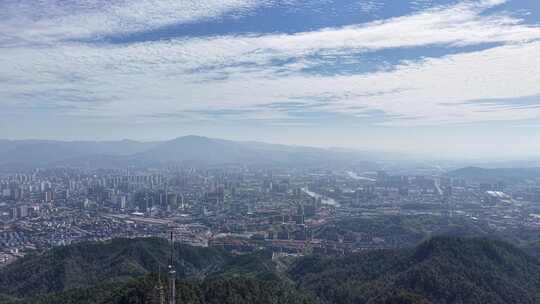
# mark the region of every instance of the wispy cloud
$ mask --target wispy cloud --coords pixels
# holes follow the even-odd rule
[[[29,2],[9,0],[0,2],[0,79],[4,80],[0,94],[1,102],[13,108],[20,105],[42,111],[44,103],[61,106],[67,116],[114,116],[124,120],[133,117],[172,118],[168,113],[181,113],[182,118],[207,119],[229,116],[254,120],[298,122],[316,114],[321,121],[334,115],[385,117],[369,121],[376,124],[399,125],[435,124],[539,117],[538,109],[500,108],[487,112],[475,111],[467,101],[497,98],[511,99],[540,94],[538,71],[540,67],[540,26],[526,23],[509,13],[487,11],[507,2],[503,0],[464,1],[451,5],[433,7],[403,16],[369,23],[290,34],[258,34],[176,39],[122,44],[111,44],[99,40],[101,36],[123,34],[152,29],[171,24],[194,22],[235,14],[240,16],[262,6],[275,5],[273,1],[238,0],[168,1],[51,1]],[[488,44],[495,43],[493,47],[435,58],[423,57],[421,51],[415,60],[401,60],[390,69],[360,70],[343,75],[305,73],[308,68],[320,68],[335,58],[348,59],[355,54],[352,64],[362,64],[363,54],[385,50],[419,48],[436,45],[451,48]]]
[[[540,108],[540,95],[535,95],[531,96],[527,96],[511,98],[495,98],[472,100],[466,101],[461,104],[465,105],[478,108],[482,110],[489,111],[497,111],[502,109],[506,110],[511,109],[533,109]],[[448,104],[443,103],[443,105],[454,106],[456,105],[452,103]]]
[[[117,34],[122,34],[153,29],[172,24],[187,23],[222,17],[227,14],[242,15],[259,6],[272,4],[272,0],[184,0],[180,1],[170,0],[132,0],[128,1],[118,0],[63,1],[55,0],[31,1],[5,0],[0,3],[0,17],[3,21],[0,24],[2,44],[38,43],[53,43],[59,41],[85,39],[93,40],[106,35]]]

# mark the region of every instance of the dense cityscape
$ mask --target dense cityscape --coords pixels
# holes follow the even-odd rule
[[[37,169],[30,172],[2,175],[0,179],[0,265],[8,264],[30,252],[83,241],[92,241],[123,237],[131,238],[152,236],[165,237],[172,228],[176,241],[195,246],[221,247],[240,252],[250,252],[266,248],[278,255],[304,255],[312,252],[331,255],[338,255],[368,249],[405,247],[413,245],[432,234],[460,226],[465,233],[479,229],[511,237],[524,236],[524,231],[533,236],[540,231],[540,179],[506,183],[501,181],[489,183],[453,177],[449,174],[431,175],[395,175],[386,171],[360,172],[304,169],[263,168],[235,165],[200,169],[175,166],[157,169],[140,168],[88,170],[63,168]],[[414,219],[423,231],[405,226],[407,219]]]

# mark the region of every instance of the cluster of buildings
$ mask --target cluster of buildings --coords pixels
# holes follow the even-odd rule
[[[0,265],[11,261],[31,250],[39,250],[75,242],[123,237],[163,236],[172,229],[177,241],[197,246],[218,246],[241,252],[267,248],[279,254],[303,254],[313,252],[324,254],[343,254],[351,251],[399,246],[408,241],[408,237],[375,232],[360,228],[353,234],[339,227],[339,222],[349,218],[373,218],[391,216],[428,215],[440,217],[463,217],[475,221],[481,220],[500,228],[530,227],[536,229],[540,224],[540,184],[530,183],[525,184],[485,183],[434,175],[397,175],[385,172],[359,172],[288,168],[254,168],[232,165],[205,169],[173,167],[157,169],[139,168],[99,170],[89,171],[69,168],[41,169],[30,172],[0,176]]]

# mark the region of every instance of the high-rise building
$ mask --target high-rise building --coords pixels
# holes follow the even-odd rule
[[[176,193],[171,193],[167,194],[167,199],[168,209],[169,207],[171,211],[177,209],[178,207],[178,197]]]
[[[48,190],[43,193],[43,199],[45,203],[47,203],[52,202],[53,198],[53,192],[50,190]]]

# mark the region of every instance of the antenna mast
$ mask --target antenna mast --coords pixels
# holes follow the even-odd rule
[[[169,269],[168,273],[169,277],[169,284],[170,296],[169,303],[172,304],[176,304],[176,286],[175,282],[176,276],[176,272],[174,266],[173,256],[174,252],[174,247],[173,230],[171,230],[170,233],[170,259],[168,269]]]

